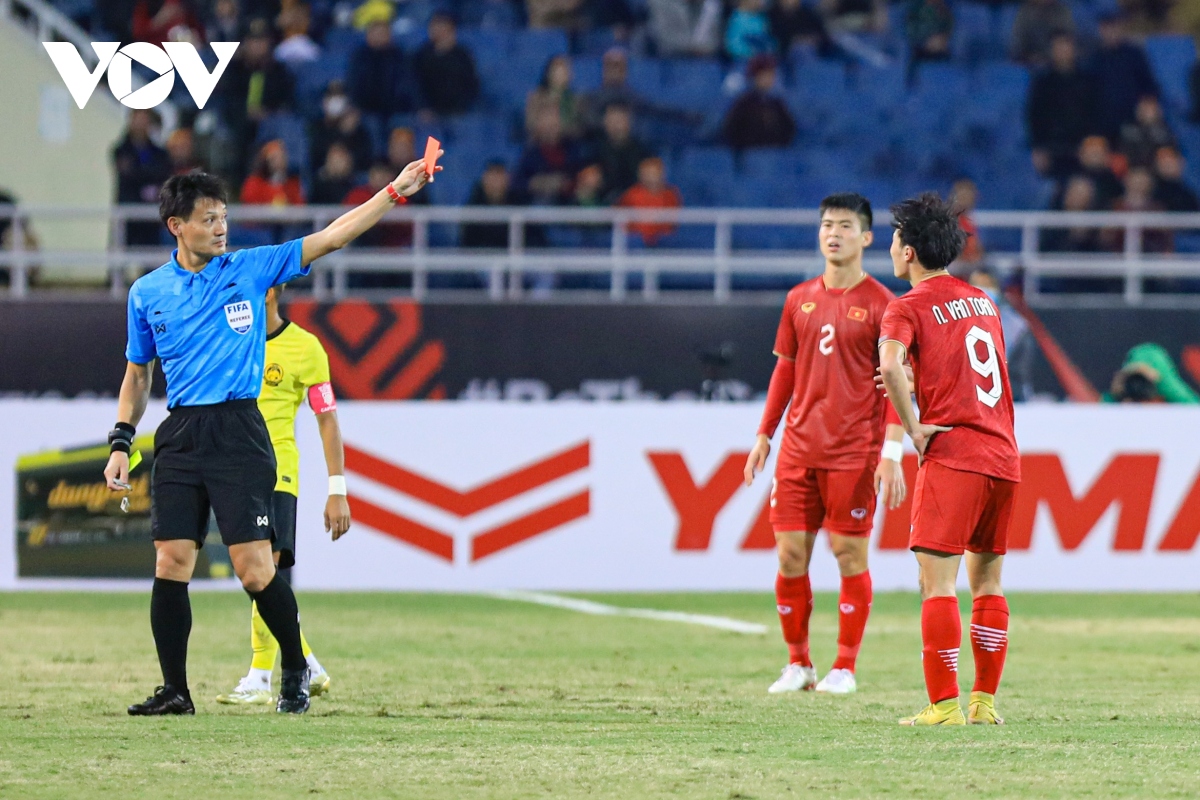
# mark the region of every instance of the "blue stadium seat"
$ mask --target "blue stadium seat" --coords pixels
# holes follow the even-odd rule
[[[307,173],[309,148],[307,131],[304,121],[295,114],[288,112],[277,112],[267,117],[260,123],[255,143],[255,149],[267,142],[276,139],[282,140],[287,150],[290,168],[303,174]]]
[[[662,104],[698,111],[709,110],[723,97],[722,88],[724,76],[720,65],[714,61],[695,59],[678,59],[667,61],[662,69],[664,74]]]
[[[576,93],[581,94],[592,91],[600,86],[602,78],[602,63],[600,57],[586,56],[577,56],[572,61],[572,88]]]
[[[1178,113],[1187,112],[1190,103],[1188,81],[1190,71],[1196,60],[1196,48],[1192,37],[1184,35],[1156,35],[1148,38],[1146,42],[1146,52],[1163,93],[1166,105]]]
[[[658,60],[647,58],[631,58],[628,65],[628,83],[635,92],[644,97],[655,98],[661,96],[663,83],[661,66]]]
[[[339,57],[327,57],[316,61],[303,64],[295,71],[295,90],[297,110],[305,117],[316,118],[322,115],[321,103],[324,92],[329,83],[334,80],[345,80],[348,66],[347,61]]]
[[[327,56],[340,56],[347,58],[361,45],[365,43],[365,37],[363,33],[353,28],[334,27],[326,31],[323,44]]]

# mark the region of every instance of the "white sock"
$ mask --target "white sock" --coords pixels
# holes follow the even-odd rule
[[[319,675],[324,671],[320,663],[316,658],[315,653],[312,653],[306,657],[306,661],[313,676]]]
[[[261,684],[261,687],[269,691],[271,687],[272,677],[272,670],[267,670],[254,668],[252,667],[249,671],[246,677],[246,681],[251,684]]]

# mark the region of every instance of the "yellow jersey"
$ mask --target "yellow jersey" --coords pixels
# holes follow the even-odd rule
[[[267,425],[277,460],[277,482],[275,491],[298,495],[299,454],[295,438],[295,419],[299,407],[307,394],[315,412],[330,410],[333,405],[332,391],[329,387],[330,372],[327,354],[317,337],[288,320],[280,330],[267,336],[262,388],[258,400],[258,406]],[[318,400],[314,403],[310,389],[319,387]]]

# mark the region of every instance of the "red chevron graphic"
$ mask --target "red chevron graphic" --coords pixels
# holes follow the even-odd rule
[[[346,469],[462,518],[470,516],[590,466],[590,442],[583,443],[522,467],[464,492],[426,477],[350,445],[345,445]],[[473,536],[471,544],[471,561],[475,562],[590,514],[590,489]],[[355,518],[368,526],[449,562],[453,562],[454,537],[377,505],[357,495],[351,495]]]

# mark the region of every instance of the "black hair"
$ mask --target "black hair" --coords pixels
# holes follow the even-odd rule
[[[966,237],[952,208],[935,193],[928,192],[895,204],[891,209],[893,219],[892,224],[899,232],[901,243],[914,249],[921,265],[927,270],[945,269],[960,256],[966,241]]]
[[[873,223],[873,212],[869,201],[861,195],[853,192],[831,194],[823,199],[819,207],[819,214],[822,218],[827,210],[845,210],[854,213],[859,217],[863,231],[871,230]]]
[[[553,64],[560,59],[567,59],[568,67],[571,67],[569,57],[564,53],[556,53],[548,58],[544,64],[539,81],[539,87],[543,89],[550,89],[550,74]]]
[[[228,193],[220,178],[196,168],[188,173],[170,177],[162,186],[159,193],[159,212],[161,221],[166,225],[170,217],[178,217],[185,220],[190,217],[198,200],[205,199],[217,200],[223,204],[228,204]]]

